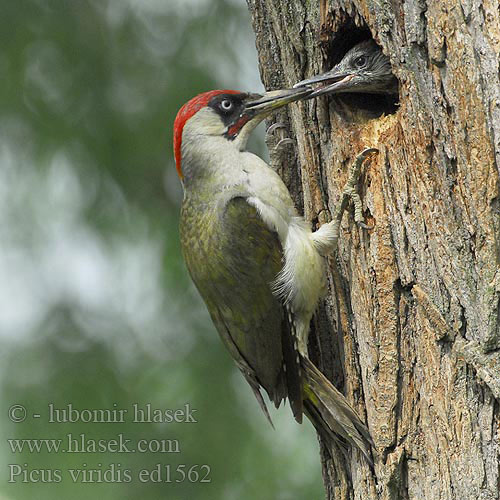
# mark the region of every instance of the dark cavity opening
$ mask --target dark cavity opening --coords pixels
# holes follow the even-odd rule
[[[341,93],[343,94],[331,95],[330,98],[340,104],[337,111],[344,115],[347,120],[353,120],[354,116],[369,119],[378,117],[384,114],[386,115],[395,113],[399,107],[399,95],[372,94],[364,93]],[[327,57],[325,64],[325,71],[331,68],[340,62],[349,50],[359,43],[366,40],[373,39],[370,30],[366,27],[358,27],[352,20],[348,20],[332,37],[324,46]]]

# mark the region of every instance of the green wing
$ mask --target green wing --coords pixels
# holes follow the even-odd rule
[[[242,197],[234,197],[214,216],[200,218],[200,230],[198,238],[190,238],[190,244],[183,238],[184,253],[192,278],[206,303],[215,325],[228,349],[252,387],[265,412],[258,385],[263,386],[277,407],[282,399],[288,395],[296,418],[300,420],[302,413],[302,399],[300,377],[291,332],[291,322],[278,298],[273,295],[271,286],[282,266],[283,253],[277,234],[268,228],[254,207]],[[186,245],[196,245],[196,252],[191,251]],[[202,259],[192,259],[191,255],[203,255]]]

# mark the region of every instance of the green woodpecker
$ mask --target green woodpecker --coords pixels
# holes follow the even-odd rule
[[[338,223],[334,221],[313,232],[295,208],[288,190],[278,174],[259,157],[244,150],[250,133],[272,111],[293,101],[307,97],[312,90],[303,88],[270,92],[260,95],[227,90],[217,90],[198,95],[180,109],[174,124],[174,149],[177,170],[184,190],[180,222],[180,230],[182,250],[189,272],[205,303],[224,344],[251,387],[265,414],[270,419],[260,388],[264,389],[276,407],[287,397],[297,422],[301,422],[303,413],[310,419],[320,434],[330,443],[340,435],[344,441],[355,444],[371,462],[370,446],[371,440],[368,431],[346,399],[322,374],[307,357],[307,343],[310,321],[320,298],[326,291],[324,256],[334,248],[338,235]],[[367,152],[358,157],[358,169]]]

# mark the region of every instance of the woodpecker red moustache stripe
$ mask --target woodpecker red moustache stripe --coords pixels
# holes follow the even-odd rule
[[[237,136],[239,132],[248,121],[252,118],[253,114],[254,113],[250,114],[243,114],[228,130],[225,135],[228,139],[232,140]]]
[[[177,115],[174,124],[174,153],[177,173],[181,180],[183,179],[181,160],[181,155],[182,133],[186,122],[203,107],[207,105],[210,100],[215,96],[221,94],[238,94],[242,92],[232,90],[215,90],[203,93],[196,96],[182,106]]]

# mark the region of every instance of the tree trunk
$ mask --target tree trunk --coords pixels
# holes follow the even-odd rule
[[[358,41],[372,36],[389,56],[400,85],[399,106],[383,98],[362,96],[322,97],[290,106],[275,119],[289,124],[289,133],[296,141],[296,152],[283,161],[281,172],[304,215],[315,227],[327,221],[347,179],[348,167],[363,148],[376,147],[381,153],[364,167],[360,187],[365,217],[374,227],[367,231],[354,225],[351,210],[344,216],[338,253],[328,260],[330,291],[315,318],[310,341],[311,357],[339,388],[367,422],[375,444],[375,473],[356,452],[348,459],[334,452],[333,460],[323,451],[323,472],[327,499],[364,499],[473,500],[500,499],[500,269],[500,214],[499,191],[500,143],[500,25],[498,0],[405,0],[326,0],[307,2],[283,0],[247,0],[253,19],[263,81],[267,89],[289,87],[299,80],[330,68]]]

